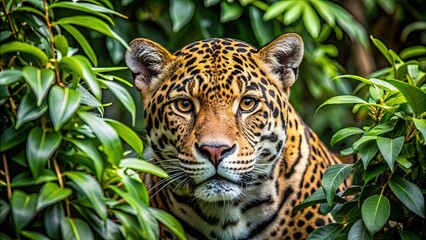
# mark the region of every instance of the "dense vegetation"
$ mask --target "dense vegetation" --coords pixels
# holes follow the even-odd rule
[[[424,203],[426,160],[425,145],[425,110],[426,34],[423,10],[426,6],[421,0],[406,1],[392,0],[286,1],[224,0],[117,1],[99,0],[65,1],[41,0],[2,0],[0,31],[0,155],[0,238],[59,239],[89,238],[118,239],[154,239],[158,237],[158,222],[165,224],[183,239],[181,227],[168,213],[150,207],[148,190],[139,178],[139,172],[149,172],[165,178],[167,173],[142,159],[143,144],[139,138],[144,135],[140,98],[129,82],[130,74],[123,66],[123,56],[129,41],[137,37],[146,37],[158,42],[173,51],[195,40],[214,37],[234,37],[259,47],[284,32],[297,32],[304,38],[305,55],[298,80],[292,90],[291,101],[310,125],[328,142],[344,155],[358,154],[360,161],[332,167],[324,175],[323,186],[295,211],[305,206],[320,203],[324,214],[331,211],[336,217],[337,223],[325,226],[314,233],[312,239],[329,234],[333,237],[356,239],[390,238],[415,239],[425,236]],[[348,191],[335,195],[334,190],[351,171],[355,177]],[[355,104],[352,115],[342,104]],[[314,118],[314,113],[323,101],[323,105]]]

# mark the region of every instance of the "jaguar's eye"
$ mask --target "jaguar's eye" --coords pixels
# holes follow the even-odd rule
[[[245,112],[249,112],[253,111],[256,107],[259,101],[251,97],[244,97],[241,101],[239,107],[241,111]]]
[[[179,100],[175,101],[175,106],[179,111],[183,113],[187,113],[191,111],[192,111],[193,107],[193,103],[188,99],[177,99]]]

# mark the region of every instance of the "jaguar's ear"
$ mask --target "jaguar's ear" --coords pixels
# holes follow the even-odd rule
[[[154,42],[147,39],[140,38],[133,40],[130,44],[130,50],[127,51],[125,55],[125,62],[132,72],[134,80],[136,86],[141,92],[144,98],[151,94],[149,93],[155,90],[156,86],[158,85],[159,77],[166,67],[173,61],[174,57],[173,55],[160,45]]]
[[[270,43],[261,48],[258,53],[261,60],[265,62],[271,72],[276,74],[283,86],[286,90],[293,85],[297,77],[298,73],[298,68],[302,60],[304,50],[303,46],[303,42],[300,36],[293,33],[284,34],[274,40]]]

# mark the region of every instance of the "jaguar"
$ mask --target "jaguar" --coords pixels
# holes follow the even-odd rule
[[[152,205],[173,214],[181,223],[189,239],[305,239],[315,229],[334,220],[331,216],[320,214],[318,206],[309,207],[292,215],[291,210],[321,186],[321,177],[327,166],[339,163],[339,159],[330,152],[311,129],[304,122],[289,102],[290,88],[297,79],[299,66],[303,58],[304,46],[301,37],[294,33],[286,33],[258,49],[242,41],[226,38],[216,38],[194,42],[172,54],[157,42],[141,38],[133,40],[125,56],[126,63],[133,75],[135,85],[141,94],[144,109],[146,133],[153,156],[153,161],[168,172],[169,178],[162,180],[152,175],[145,175],[144,180],[153,190]],[[161,239],[174,239],[173,235],[162,225],[161,230]]]

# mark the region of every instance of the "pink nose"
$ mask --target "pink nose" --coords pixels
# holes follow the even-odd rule
[[[215,166],[219,166],[218,165],[223,158],[225,154],[229,152],[235,147],[230,147],[226,145],[218,145],[220,146],[214,145],[202,145],[200,148],[201,152],[208,156],[209,158]]]

